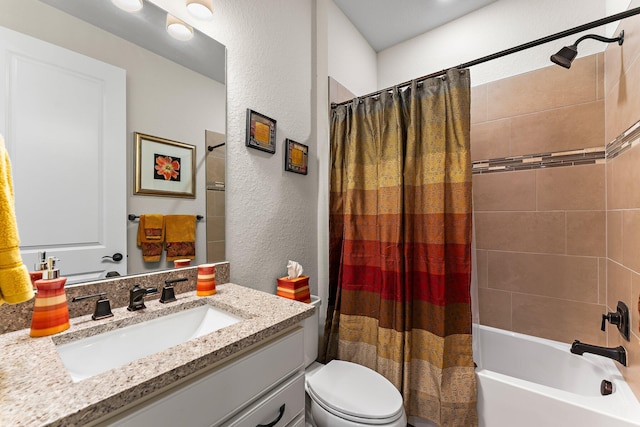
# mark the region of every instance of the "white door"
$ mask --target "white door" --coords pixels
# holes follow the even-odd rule
[[[126,76],[124,70],[0,26],[0,133],[4,136],[11,161],[16,203],[16,210],[23,260],[29,269],[33,269],[39,250],[59,259],[57,266],[70,283],[103,278],[107,272],[114,271],[126,275]],[[107,257],[118,253],[123,257],[118,263]]]

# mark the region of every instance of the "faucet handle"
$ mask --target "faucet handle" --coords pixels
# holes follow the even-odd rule
[[[619,325],[621,321],[621,317],[619,313],[617,312],[609,312],[608,314],[604,314],[602,315],[602,319],[601,330],[604,331],[606,330],[606,322],[608,321],[612,324],[617,326]]]
[[[189,280],[185,277],[182,278],[166,280],[164,286],[162,290],[162,295],[159,301],[161,303],[166,303],[176,301],[175,292],[173,284]]]
[[[629,342],[629,311],[626,305],[622,301],[618,301],[617,310],[616,312],[611,312],[602,315],[602,319],[601,330],[604,331],[606,330],[606,321],[608,321],[612,324],[615,325],[625,339]]]
[[[110,303],[109,299],[104,296],[100,296],[96,302],[96,306],[92,318],[94,320],[98,320],[106,318],[113,317],[113,314],[111,310]]]
[[[105,297],[106,291],[101,293],[88,295],[75,297],[72,298],[72,302],[80,301],[86,299],[91,298],[98,297],[92,318],[94,320],[98,320],[113,317],[113,314],[111,310],[110,303],[109,299]]]

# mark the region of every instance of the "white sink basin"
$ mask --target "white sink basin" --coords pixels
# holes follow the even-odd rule
[[[56,348],[74,383],[117,367],[125,365],[135,360],[148,356],[239,322],[244,319],[206,304],[198,307],[167,315],[143,322],[64,344],[60,344]]]

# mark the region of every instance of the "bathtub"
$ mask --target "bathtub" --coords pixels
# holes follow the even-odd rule
[[[490,327],[474,325],[475,342],[474,349],[474,359],[478,365],[476,372],[478,383],[478,410],[480,427],[511,427],[570,426],[617,427],[640,426],[640,404],[616,367],[616,362],[606,358],[589,354],[580,356],[569,353],[570,345],[558,342],[506,331]],[[606,396],[600,395],[600,384],[603,379],[613,382],[613,393]]]

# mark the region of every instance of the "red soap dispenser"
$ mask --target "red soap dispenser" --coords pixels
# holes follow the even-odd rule
[[[69,315],[65,290],[64,287],[67,279],[64,277],[60,277],[60,272],[55,266],[56,259],[50,256],[47,260],[47,269],[42,271],[42,279],[36,280],[35,283],[37,290],[32,317],[30,336],[35,337],[47,336],[61,332],[69,328]]]

